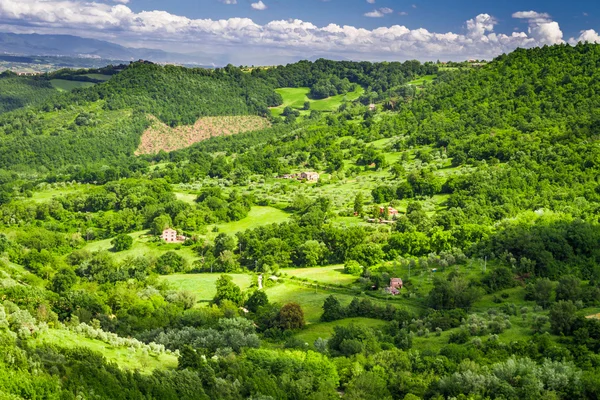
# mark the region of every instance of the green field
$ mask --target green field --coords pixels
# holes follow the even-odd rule
[[[108,361],[117,363],[122,369],[139,370],[140,372],[150,374],[154,369],[161,368],[166,368],[173,369],[177,367],[178,361],[176,355],[164,353],[160,355],[156,356],[143,353],[142,349],[131,350],[126,347],[115,347],[96,339],[91,339],[72,331],[64,330],[51,329],[40,334],[32,343],[40,345],[43,343],[69,348],[78,347],[84,347],[102,354]]]
[[[247,217],[239,221],[213,225],[214,226],[209,227],[210,232],[216,225],[219,233],[225,233],[233,236],[235,233],[265,225],[284,222],[288,220],[290,216],[289,214],[277,208],[265,206],[253,206],[251,209]]]
[[[118,260],[122,260],[128,257],[146,256],[155,257],[159,257],[163,254],[169,251],[174,251],[187,260],[191,265],[197,258],[196,254],[188,247],[177,244],[168,244],[161,241],[157,242],[152,241],[155,238],[146,231],[140,231],[129,234],[134,240],[132,248],[128,250],[114,253],[114,257]],[[107,250],[111,250],[113,246],[111,243],[112,238],[88,243],[83,249],[92,252]]]
[[[437,77],[437,75],[427,75],[420,77],[412,81],[408,82],[408,84],[418,86],[422,86],[426,83],[430,83],[434,81]]]
[[[29,199],[37,203],[41,203],[48,202],[58,197],[61,197],[72,194],[82,191],[90,185],[78,185],[74,186],[60,188],[50,188],[37,191],[34,191]]]
[[[355,318],[350,318],[329,322],[324,322],[316,324],[312,324],[308,326],[303,330],[295,335],[296,338],[303,340],[309,345],[312,346],[315,340],[319,338],[326,339],[331,338],[335,326],[347,326],[353,324],[375,329],[379,329],[385,326],[386,322],[380,320],[368,318],[357,317]]]
[[[200,274],[177,274],[165,276],[161,276],[160,279],[165,281],[172,285],[173,288],[179,290],[185,290],[196,294],[198,302],[208,302],[212,300],[216,293],[216,289],[215,284],[217,280],[222,274],[220,273],[204,273]],[[234,282],[243,290],[247,289],[252,284],[252,276],[248,274],[226,274],[232,277]]]
[[[51,79],[50,82],[54,88],[60,91],[70,91],[77,88],[85,88],[90,87],[95,85],[94,83],[90,82],[73,81],[69,80],[59,79]]]
[[[106,81],[111,79],[112,77],[112,75],[107,75],[101,74],[91,73],[89,74],[85,74],[84,76],[94,79],[102,81]]]
[[[345,274],[343,272],[343,265],[335,265],[332,266],[308,268],[286,269],[281,270],[282,273],[299,278],[303,278],[320,282],[327,284],[334,284],[349,285],[353,283],[357,280],[356,276]]]
[[[175,193],[177,200],[183,201],[189,204],[196,204],[196,198],[198,197],[197,194],[180,192],[175,192]]]
[[[285,107],[291,107],[295,109],[302,110],[306,101],[311,102],[311,109],[319,111],[335,111],[345,101],[353,101],[359,98],[364,91],[362,87],[358,86],[355,90],[344,95],[333,96],[325,99],[315,100],[309,98],[310,88],[305,87],[299,88],[281,88],[276,90],[283,98],[283,104],[277,107],[270,108],[272,115],[277,116],[281,115]],[[308,114],[310,111],[303,111],[304,114]]]
[[[386,305],[384,300],[378,300],[362,295],[354,295],[350,293],[339,293],[324,289],[303,285],[299,283],[284,282],[265,289],[270,302],[277,302],[283,304],[293,302],[300,304],[304,311],[306,322],[310,324],[319,322],[322,312],[322,307],[326,298],[333,294],[337,297],[341,304],[348,305],[354,297],[363,298],[367,298],[376,303]]]

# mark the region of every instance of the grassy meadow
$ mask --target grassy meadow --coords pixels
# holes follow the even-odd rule
[[[325,284],[350,285],[357,280],[356,276],[345,274],[343,272],[343,265],[335,265],[331,266],[308,268],[284,269],[280,273],[300,279],[305,279]]]
[[[60,91],[70,91],[77,88],[85,88],[90,87],[95,85],[95,83],[91,82],[76,81],[60,79],[51,79],[50,82],[54,88]]]
[[[219,273],[203,273],[201,274],[176,274],[164,276],[161,276],[160,279],[168,283],[174,288],[181,290],[185,290],[195,294],[199,303],[206,303],[212,300],[216,293],[216,281],[223,274]],[[252,283],[252,276],[248,274],[239,273],[241,274],[226,274],[232,277],[234,282],[244,290],[248,289]]]
[[[301,115],[307,115],[310,111],[303,110],[304,104],[306,101],[310,102],[311,110],[314,110],[328,112],[337,110],[342,103],[346,101],[351,102],[359,98],[364,91],[362,87],[358,86],[354,91],[346,94],[334,96],[324,99],[314,100],[309,97],[310,92],[310,88],[305,87],[299,88],[287,88],[275,89],[283,98],[283,104],[277,107],[270,108],[273,116],[280,116],[285,108],[289,106],[290,107],[301,111]]]
[[[126,347],[116,347],[95,339],[91,339],[72,331],[61,329],[49,329],[34,339],[32,344],[37,345],[46,344],[69,348],[76,347],[84,347],[100,353],[110,362],[115,362],[120,368],[130,370],[137,370],[145,374],[150,374],[155,369],[159,368],[176,369],[178,362],[177,355],[164,353],[159,355],[153,355],[144,353],[142,349],[134,349]]]

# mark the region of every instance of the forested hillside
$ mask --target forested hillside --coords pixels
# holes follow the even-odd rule
[[[283,99],[273,89],[285,86],[310,85],[315,92],[324,79],[334,85],[320,94],[313,93],[318,99],[349,91],[358,84],[383,93],[402,84],[413,76],[433,71],[436,67],[415,62],[399,63],[346,63],[321,60],[315,63],[302,62],[281,68],[263,70],[257,69],[249,74],[233,66],[212,70],[198,68],[192,69],[174,66],[161,66],[145,62],[133,63],[107,81],[85,89],[76,89],[68,93],[47,97],[43,91],[23,95],[36,98],[34,108],[22,108],[0,117],[0,131],[3,135],[0,145],[0,167],[7,169],[30,170],[40,167],[54,171],[72,165],[91,165],[104,162],[122,165],[122,157],[132,156],[139,144],[139,138],[150,123],[145,117],[150,114],[169,126],[193,125],[199,118],[207,116],[270,115],[268,108],[280,105]],[[48,75],[48,79],[67,79],[71,81],[98,82],[94,75],[62,70]],[[26,101],[22,103],[7,102],[3,105],[7,110],[26,105]],[[114,73],[114,69],[107,67],[106,71],[102,69],[91,71],[97,73]],[[40,79],[30,81],[45,87],[47,81]]]
[[[51,96],[56,94],[56,92],[48,80],[42,79],[37,79],[25,77],[19,77],[15,74],[7,72],[0,74],[0,114],[20,108],[24,107],[28,105],[42,102]]]
[[[481,67],[439,71],[436,79],[416,90],[412,82],[436,72],[433,65],[316,62],[244,72],[233,67],[210,71],[136,63],[103,84],[54,97],[39,108],[26,108],[0,115],[5,168],[11,159],[37,173],[33,179],[13,171],[0,173],[0,394],[9,398],[224,399],[504,399],[600,399],[600,164],[599,132],[600,45],[582,44],[518,50]],[[133,157],[131,153],[149,114],[176,128],[202,116],[260,114],[280,100],[272,89],[280,85],[318,88],[322,79],[345,90],[345,83],[371,86],[380,103],[344,102],[335,110],[272,121],[270,128],[208,139],[181,150]],[[168,227],[177,231],[176,243],[160,238]]]
[[[266,79],[277,87],[310,87],[313,98],[322,98],[345,93],[352,90],[352,85],[356,84],[377,93],[385,93],[394,89],[398,89],[415,77],[437,73],[438,67],[431,63],[422,64],[417,61],[372,63],[368,62],[333,61],[320,59],[315,62],[305,61],[273,68],[257,68],[252,70],[252,75]]]
[[[194,123],[201,116],[238,115],[266,115],[268,106],[280,104],[280,98],[269,85],[243,74],[237,69],[216,71],[154,65],[145,63],[134,63],[108,81],[86,89],[79,89],[38,102],[34,108],[26,108],[0,116],[0,131],[4,134],[0,144],[1,167],[6,169],[43,167],[49,171],[76,164],[89,165],[98,162],[122,163],[122,157],[131,156],[138,146],[141,134],[150,123],[146,116],[150,114],[171,126]]]

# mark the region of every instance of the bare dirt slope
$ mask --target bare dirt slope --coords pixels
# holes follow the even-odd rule
[[[269,121],[264,118],[257,116],[231,116],[205,117],[201,118],[192,126],[189,125],[172,128],[161,122],[155,117],[150,115],[151,125],[142,135],[140,145],[136,151],[136,155],[145,154],[155,154],[162,150],[168,152],[184,148],[190,146],[195,143],[208,139],[212,137],[230,135],[251,131],[263,129],[270,125]]]

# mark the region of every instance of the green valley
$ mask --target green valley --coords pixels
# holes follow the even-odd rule
[[[192,68],[143,62],[97,70],[64,71],[37,77],[2,76],[0,82],[10,95],[0,96],[0,378],[0,396],[13,399],[410,399],[583,399],[600,397],[600,194],[599,171],[600,45],[584,43],[519,49],[484,63],[306,61],[275,67]]]

